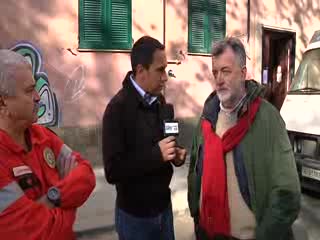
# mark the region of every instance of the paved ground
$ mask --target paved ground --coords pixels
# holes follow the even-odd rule
[[[102,239],[107,240],[115,240],[117,237],[114,231],[114,212],[115,192],[114,187],[106,183],[104,176],[103,169],[98,167],[95,171],[97,179],[97,184],[93,193],[84,206],[79,209],[77,221],[74,228],[78,235],[80,240],[86,240],[93,239],[98,240]],[[192,220],[189,214],[187,203],[187,167],[186,165],[179,168],[175,168],[175,172],[171,183],[172,195],[172,200],[174,215],[174,219],[176,239],[193,240],[193,225]]]
[[[114,231],[114,220],[113,222],[114,212],[115,191],[112,185],[107,184],[104,178],[104,174],[102,168],[97,168],[95,171],[97,179],[97,186],[92,195],[85,205],[79,209],[77,221],[75,227],[79,240],[116,240],[117,236]],[[175,233],[177,240],[194,240],[193,233],[193,227],[192,220],[189,214],[187,203],[187,165],[180,168],[175,168],[175,173],[173,177],[171,186],[174,215]],[[294,225],[294,232],[296,240],[320,240],[320,197],[319,195],[308,192],[302,196],[301,211],[299,217]]]
[[[296,240],[319,240],[320,238],[320,230],[319,225],[320,227],[320,195],[310,192],[304,192],[303,197],[302,195],[301,209],[298,220],[296,222],[296,228],[294,229],[296,234]]]

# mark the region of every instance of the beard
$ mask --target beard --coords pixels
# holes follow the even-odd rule
[[[220,102],[221,102],[222,106],[229,109],[229,108],[233,108],[238,102],[238,98],[236,94],[233,93],[229,90],[224,90],[217,92],[217,95]]]
[[[217,91],[217,94],[218,98],[222,104],[223,105],[228,104],[226,103],[230,102],[231,98],[231,92],[228,90],[224,90],[220,91]]]

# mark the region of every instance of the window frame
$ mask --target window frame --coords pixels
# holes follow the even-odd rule
[[[203,26],[202,32],[204,37],[203,42],[204,44],[200,47],[194,45],[192,41],[194,34],[192,26],[194,22],[192,16],[196,10],[192,9],[192,1],[198,1],[196,0],[188,0],[188,55],[199,55],[210,56],[211,52],[212,44],[215,42],[224,38],[226,33],[226,0],[208,0],[204,0],[204,5],[201,10],[206,11],[202,13],[204,15]],[[211,25],[209,19],[218,18],[222,23],[221,29],[223,27],[222,33],[220,33],[221,37],[216,37],[211,34],[210,29],[213,28],[217,28],[217,26]],[[217,4],[220,4],[223,8],[223,12],[219,14],[215,13],[215,10],[209,10],[213,8],[208,8],[213,1]],[[220,20],[218,16],[218,15],[220,15]]]
[[[86,39],[85,36],[86,32],[85,27],[85,18],[84,7],[85,1],[91,1],[89,0],[79,0],[78,13],[78,50],[81,51],[116,52],[130,52],[132,47],[132,0],[101,0],[101,14],[100,18],[102,31],[101,34],[101,39],[96,41]],[[127,14],[128,18],[125,18],[127,22],[128,31],[122,31],[123,35],[127,35],[127,39],[122,42],[112,41],[111,33],[112,29],[112,22],[114,14],[112,11],[112,1],[115,1],[114,4],[121,2],[125,3],[127,8]],[[86,31],[90,34],[90,30],[90,29]]]

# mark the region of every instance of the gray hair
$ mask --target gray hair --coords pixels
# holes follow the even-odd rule
[[[246,66],[246,52],[243,44],[239,38],[233,37],[226,37],[226,38],[213,44],[212,51],[212,56],[216,57],[224,53],[224,52],[227,48],[231,48],[238,60],[240,67],[242,67]]]
[[[30,66],[30,63],[21,55],[13,51],[5,49],[0,49],[0,96],[13,96],[15,93],[15,80],[13,76],[15,71],[18,66]]]

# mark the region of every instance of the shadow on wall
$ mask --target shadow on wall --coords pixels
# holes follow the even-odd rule
[[[290,6],[286,5],[287,4],[279,0],[279,5],[281,18],[283,18],[287,19],[290,24],[295,23],[299,26],[300,35],[297,35],[297,36],[303,44],[304,49],[308,45],[311,35],[307,35],[304,29],[307,22],[312,23],[312,22],[314,18],[319,19],[320,11],[320,7],[319,2],[316,4],[317,1],[308,0],[306,1],[300,1],[294,0],[296,1],[290,1]],[[289,7],[294,8],[294,13],[290,16],[286,16],[285,13],[286,11]],[[303,52],[302,48],[300,51],[300,56],[302,56]],[[315,28],[314,31],[319,29],[319,26],[316,30]],[[299,61],[301,60],[300,58]]]
[[[10,1],[0,1],[0,7],[1,11],[0,18],[1,25],[0,26],[0,32],[1,40],[4,45],[12,44],[18,40],[23,40],[25,39],[38,44],[43,48],[46,44],[46,49],[52,52],[63,49],[63,37],[57,34],[57,30],[64,29],[68,26],[60,26],[53,30],[50,25],[53,21],[59,21],[61,15],[61,20],[66,19],[77,19],[77,14],[74,10],[71,3],[60,1],[54,1],[50,0],[45,2],[37,0],[26,0],[22,2]],[[73,48],[74,46],[65,47],[66,50],[69,47]],[[77,44],[77,40],[73,42]]]
[[[40,49],[31,43],[29,42],[23,41],[16,44],[13,47],[9,48],[25,57],[32,67],[34,78],[36,82],[36,89],[41,97],[38,115],[39,118],[37,123],[46,126],[59,126],[62,120],[61,115],[61,106],[66,103],[72,103],[81,97],[86,92],[84,91],[85,85],[85,66],[81,65],[75,68],[71,73],[69,77],[59,72],[56,68],[49,64],[45,64]],[[55,90],[50,84],[50,79],[55,77],[58,78],[64,86],[61,88],[59,96],[59,101],[57,101],[57,96],[54,90]],[[48,77],[47,71],[51,72],[51,78]]]
[[[80,53],[76,51],[77,45],[77,10],[73,9],[69,2],[53,1],[27,0],[23,1],[0,1],[1,12],[0,17],[0,40],[2,47],[8,47],[18,39],[27,39],[43,49],[45,58],[49,56],[53,60],[45,65],[44,69],[38,71],[48,73],[48,81],[51,85],[60,86],[53,91],[57,96],[57,101],[61,109],[68,107],[74,111],[73,116],[76,120],[93,114],[97,120],[99,118],[93,106],[105,105],[104,100],[115,92],[110,86],[110,82],[105,80],[102,76],[107,73],[117,71],[112,64],[101,64],[105,59],[101,56],[107,56],[107,53]],[[86,127],[73,127],[55,128],[58,134],[62,136],[67,143],[81,152],[92,161],[96,163],[101,163],[101,145],[100,138],[101,128],[97,126],[90,126]],[[311,0],[306,1],[292,0],[289,7],[283,2],[277,3],[277,10],[283,19],[297,23],[300,33],[299,37],[306,48],[308,37],[304,28],[305,22],[319,16],[320,11]],[[195,100],[185,89],[192,87],[187,79],[177,83],[173,83],[168,86],[167,93],[168,99],[172,99],[178,105],[189,109],[196,114],[200,113],[202,107]],[[60,35],[49,29],[48,22],[55,18],[63,18],[72,20],[71,24],[74,38],[67,44]],[[167,0],[168,5],[173,7],[182,23],[179,27],[187,31],[188,19],[183,10],[187,4],[187,0]],[[183,41],[169,43],[168,47],[171,55],[182,60],[182,64],[187,51],[187,43]],[[189,147],[194,126],[193,121],[182,120],[181,127],[181,143]],[[205,62],[199,61],[200,70],[189,77],[201,82],[209,81],[211,85],[210,67]],[[89,58],[91,65],[89,70],[92,78],[100,79],[92,89],[84,89],[86,71],[84,63]],[[266,11],[266,4],[256,0],[251,0],[252,5],[251,12],[263,18]],[[62,72],[60,64],[67,59],[71,69],[69,69],[71,74],[67,76]],[[85,91],[88,105],[70,104],[79,98]],[[234,1],[230,17],[237,21],[237,13],[242,10]],[[147,32],[139,23],[133,22],[134,26],[142,32]],[[250,17],[251,25],[255,24],[254,17]],[[66,52],[70,48],[76,55]],[[98,96],[105,96],[102,100],[95,98]],[[288,14],[288,9],[293,9],[293,13]],[[70,54],[66,57],[62,55],[64,53]],[[67,99],[64,94],[72,97]],[[67,81],[70,79],[76,79],[76,81]],[[59,113],[65,114],[62,109]],[[117,80],[121,81],[119,75]]]
[[[308,33],[306,32],[307,28],[305,27],[309,22],[311,25],[314,19],[319,19],[320,12],[320,8],[319,3],[315,3],[318,1],[307,0],[307,1],[292,0],[288,1],[279,1],[281,0],[275,2],[277,7],[276,11],[280,14],[280,19],[285,20],[291,25],[297,24],[299,30],[297,36],[303,45],[300,51],[299,57],[303,54],[303,49],[307,47],[308,43],[313,33],[314,32]],[[262,3],[261,1],[256,0],[252,0],[252,14],[256,13],[255,14],[261,18],[266,15],[267,11],[266,3]],[[252,16],[251,21],[251,25],[255,24]],[[301,62],[301,57],[297,60]],[[319,29],[317,27],[314,31]]]
[[[179,108],[183,109],[187,109],[196,115],[200,113],[202,109],[202,105],[195,101],[195,99],[185,90],[189,88],[190,83],[186,80],[186,81],[175,82],[173,81],[169,82],[165,91],[166,99],[169,102],[173,102],[175,103],[175,107],[176,111]]]
[[[285,1],[275,0],[277,9],[275,10],[282,20],[286,20],[292,27],[295,23],[299,28],[297,38],[299,38],[303,45],[299,55],[302,56],[303,50],[308,44],[308,40],[310,39],[309,33],[306,32],[305,24],[308,22],[312,22],[313,19],[317,19],[320,14],[320,6],[315,1],[309,0],[301,2],[300,0]],[[257,24],[256,19],[262,19],[267,18],[268,10],[267,4],[257,0],[248,0],[250,3],[250,26],[256,28]],[[188,20],[187,15],[182,10],[188,5],[187,0],[167,0],[167,4],[175,10],[176,16],[183,23],[178,27],[185,29],[187,32]],[[241,20],[238,13],[242,11],[240,4],[236,1],[228,2],[228,17],[227,21],[237,22]],[[187,52],[186,46],[188,42],[182,41],[178,42],[173,42],[169,43],[169,48],[170,57],[175,57],[179,51]],[[248,35],[248,30],[253,34],[256,29],[248,29],[246,33],[242,33],[235,28],[233,35],[237,36],[245,34],[250,36],[250,32]],[[201,71],[194,74],[196,79],[207,79]],[[247,25],[247,23],[242,21],[241,24]],[[248,4],[246,0],[244,4]],[[254,56],[248,56],[251,58]]]
[[[182,9],[185,9],[186,6],[188,6],[188,1],[186,0],[174,1],[176,0],[167,0],[167,4],[171,6],[175,9],[177,17],[183,20],[182,22],[182,26],[180,26],[182,29],[187,31],[188,21],[188,20],[187,16],[183,13]]]
[[[50,0],[46,2],[35,0],[26,0],[22,2],[8,1],[0,1],[0,7],[1,11],[0,18],[0,42],[3,48],[10,48],[18,43],[25,41],[32,44],[35,49],[41,49],[43,63],[43,67],[41,71],[47,75],[49,85],[53,90],[51,95],[56,95],[59,111],[54,114],[50,114],[51,119],[55,115],[57,116],[55,120],[45,121],[46,125],[71,126],[82,126],[99,123],[107,99],[114,94],[115,88],[117,81],[108,81],[102,76],[111,75],[119,70],[114,67],[112,59],[108,53],[104,53],[78,52],[78,10],[76,1],[56,1]],[[86,98],[81,98],[85,92]]]

